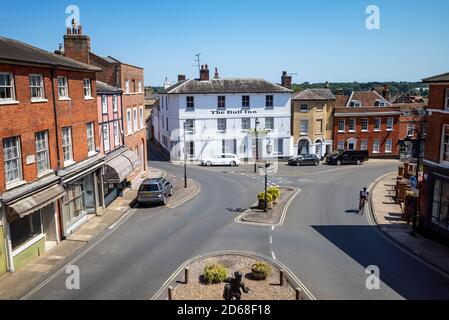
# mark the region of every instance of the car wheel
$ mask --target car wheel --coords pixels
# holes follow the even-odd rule
[[[231,161],[230,164],[231,168],[232,167],[236,166],[236,162],[235,161]]]
[[[302,164],[300,162],[296,162],[296,166],[300,166]]]
[[[169,197],[170,196],[174,195],[173,194],[173,187],[170,187]]]
[[[315,161],[314,165],[317,166],[319,165],[319,162],[317,161]]]
[[[212,164],[209,160],[208,162],[207,160],[206,165],[208,167],[212,166]]]
[[[164,194],[163,201],[162,202],[164,206],[167,204],[167,198]]]
[[[340,160],[339,160],[335,163],[339,166],[342,164]]]
[[[359,160],[357,160],[356,164],[359,165],[361,165],[361,161]]]

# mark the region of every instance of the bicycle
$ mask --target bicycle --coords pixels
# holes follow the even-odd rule
[[[366,199],[368,198],[362,197],[361,197],[359,205],[359,213],[364,214],[366,204],[368,200]],[[363,212],[362,210],[363,208]]]

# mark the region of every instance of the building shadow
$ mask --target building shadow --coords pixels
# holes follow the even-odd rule
[[[389,287],[406,299],[449,299],[449,280],[422,262],[412,257],[384,237],[380,236],[378,226],[341,225],[314,225],[312,228],[358,263],[364,268],[373,265],[377,266],[380,271],[380,278],[381,282]]]

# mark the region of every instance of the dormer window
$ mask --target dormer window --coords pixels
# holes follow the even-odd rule
[[[350,107],[361,107],[361,101],[357,100],[352,100],[350,103]]]
[[[386,105],[385,101],[380,100],[376,100],[375,102],[375,106],[381,107],[385,107]]]

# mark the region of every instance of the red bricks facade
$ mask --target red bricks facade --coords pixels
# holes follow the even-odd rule
[[[95,72],[80,72],[61,70],[55,70],[53,85],[55,92],[58,125],[59,151],[56,146],[56,135],[51,74],[51,68],[0,64],[0,72],[10,73],[14,76],[15,98],[19,103],[14,104],[0,104],[0,140],[11,137],[20,137],[21,162],[23,180],[29,183],[38,179],[37,166],[36,161],[26,165],[26,158],[36,154],[35,133],[43,131],[48,131],[48,143],[50,163],[50,168],[55,172],[58,168],[58,153],[61,160],[59,167],[63,168],[62,133],[62,127],[72,126],[72,141],[74,161],[78,162],[87,158],[87,140],[86,123],[91,122],[97,123],[96,106],[96,100],[84,100],[83,85],[83,79],[88,78],[92,80],[92,92],[95,92]],[[29,74],[42,74],[44,84],[45,100],[41,102],[31,102]],[[64,76],[68,78],[68,87],[70,100],[64,101],[59,100],[58,93],[58,76]],[[0,193],[6,191],[3,154],[3,143],[0,143]],[[98,145],[98,130],[95,129],[96,145]]]

